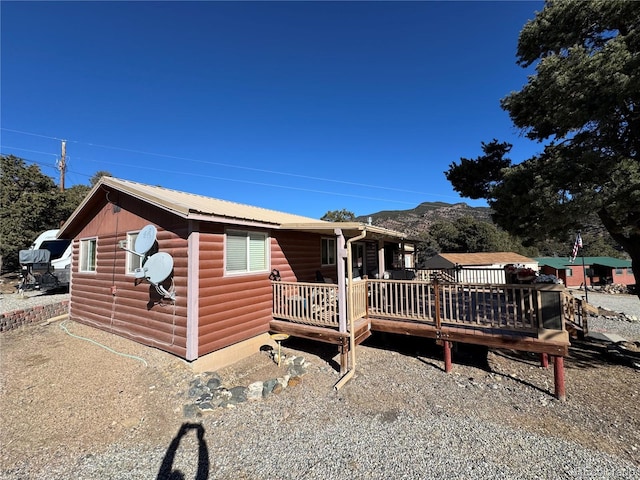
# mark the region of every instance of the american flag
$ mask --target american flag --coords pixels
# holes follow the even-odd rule
[[[578,232],[573,248],[571,256],[571,263],[573,263],[578,253],[579,249],[583,247],[582,238],[581,239],[581,234],[582,233]]]

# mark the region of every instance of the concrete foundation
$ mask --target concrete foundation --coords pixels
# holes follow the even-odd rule
[[[277,350],[277,343],[273,341],[268,333],[264,333],[250,339],[237,343],[225,348],[211,353],[201,357],[189,364],[195,373],[200,373],[210,371],[215,371],[233,364],[260,351],[261,347],[268,346]]]

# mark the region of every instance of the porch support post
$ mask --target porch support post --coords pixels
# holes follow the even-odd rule
[[[564,370],[564,358],[561,356],[554,356],[554,369],[555,391],[555,395],[558,400],[562,401],[566,401],[565,385]]]
[[[382,279],[383,277],[384,279],[384,273],[386,270],[384,250],[384,240],[380,239],[379,241],[378,239],[378,278]]]
[[[346,290],[346,281],[345,260],[347,256],[346,242],[342,230],[337,227],[334,231],[337,238],[336,241],[337,247],[337,266],[338,302],[338,308],[339,330],[342,334],[347,332],[347,313]]]
[[[450,373],[452,369],[451,345],[451,342],[447,340],[443,341],[444,355],[445,373]]]
[[[192,361],[198,359],[199,335],[199,263],[200,257],[200,222],[189,219],[189,234],[187,244],[188,251],[187,260],[188,265],[187,272],[187,319],[186,342],[186,361]]]

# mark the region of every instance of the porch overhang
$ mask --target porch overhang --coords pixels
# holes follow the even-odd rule
[[[372,239],[385,240],[395,242],[400,242],[409,240],[407,234],[377,226],[356,222],[326,222],[322,223],[316,222],[310,223],[287,223],[279,225],[281,230],[287,230],[300,231],[310,233],[318,233],[334,237],[336,229],[340,229],[346,239],[358,236],[366,231],[368,239]]]

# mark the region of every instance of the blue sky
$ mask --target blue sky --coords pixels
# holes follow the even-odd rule
[[[518,163],[542,148],[522,137],[498,103],[501,98],[525,84],[528,73],[514,63],[518,35],[523,25],[544,7],[542,2],[75,2],[1,2],[1,151],[39,164],[44,173],[58,180],[55,164],[60,155],[60,139],[67,139],[67,186],[87,183],[94,172],[105,169],[117,177],[318,218],[328,211],[346,208],[357,215],[412,208],[425,201],[484,203],[459,197],[443,174],[451,162],[481,155],[480,143],[495,138],[513,143],[512,159]]]

